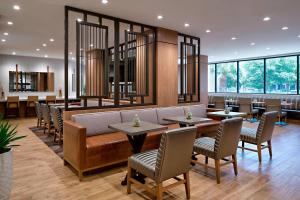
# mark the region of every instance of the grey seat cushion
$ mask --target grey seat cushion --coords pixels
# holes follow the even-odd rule
[[[153,179],[155,176],[155,169],[157,157],[158,150],[157,149],[155,150],[147,151],[145,152],[136,154],[131,156],[128,160],[130,163],[131,168],[132,168],[145,175]]]
[[[203,118],[206,118],[207,117],[206,106],[207,105],[201,104],[197,105],[186,106],[184,107],[185,115],[190,111],[192,114],[192,116]]]
[[[157,114],[156,113],[156,109],[152,109],[153,108],[149,109],[145,109],[127,110],[121,111],[121,116],[122,122],[128,122],[132,121],[135,115],[136,114],[137,114],[140,120],[143,121],[149,122],[153,123],[158,124]]]
[[[257,130],[252,128],[243,127],[241,130],[240,140],[241,139],[243,141],[251,143],[255,143],[255,145],[257,141],[256,136],[256,134]]]
[[[174,122],[170,122],[163,119],[169,117],[184,116],[184,111],[183,107],[166,107],[164,108],[157,108],[156,110],[158,119],[158,123],[162,125],[172,124]]]
[[[215,157],[214,147],[215,145],[215,140],[214,138],[206,137],[202,137],[197,139],[196,139],[194,143],[194,151],[199,154],[200,154],[213,158]]]

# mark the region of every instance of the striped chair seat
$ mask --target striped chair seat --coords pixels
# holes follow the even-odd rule
[[[253,143],[256,144],[257,142],[257,136],[256,134],[257,130],[252,128],[243,127],[241,130],[240,140],[241,138],[241,140],[249,143]]]
[[[197,139],[196,139],[194,143],[194,151],[195,151],[200,154],[210,157],[214,157],[215,152],[214,149],[215,143],[215,139],[207,137],[202,137]]]
[[[133,155],[129,158],[130,162],[132,168],[136,169],[137,171],[144,172],[142,173],[148,177],[153,178],[154,178],[155,174],[155,169],[157,157],[158,150],[157,149],[155,150],[148,151],[141,153],[140,153]]]

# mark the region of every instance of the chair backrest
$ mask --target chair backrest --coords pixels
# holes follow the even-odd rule
[[[18,108],[19,106],[19,96],[8,96],[7,99],[7,108]]]
[[[35,103],[38,102],[39,97],[37,96],[28,96],[27,99],[27,107],[35,107]]]
[[[225,107],[225,98],[222,96],[215,96],[214,98],[215,104],[215,108],[218,109],[224,109]]]
[[[277,118],[278,112],[276,111],[272,111],[270,112],[264,112],[262,116],[258,127],[256,136],[258,141],[261,142],[265,142],[271,140],[275,124],[276,120],[277,122]]]
[[[252,99],[250,98],[240,98],[239,101],[239,112],[243,112],[248,113],[248,114],[252,112]]]
[[[220,125],[218,129],[217,135],[215,137],[215,144],[214,149],[216,157],[216,158],[221,159],[221,158],[235,154],[237,149],[238,144],[242,126],[242,123],[243,119],[239,117],[235,118],[234,118],[222,120]]]
[[[163,132],[162,136],[156,162],[155,173],[155,180],[161,182],[187,172],[189,171],[190,167],[191,158],[193,149],[193,145],[195,140],[197,128],[193,127],[186,127],[188,128],[174,129],[169,131]]]
[[[39,102],[35,102],[35,109],[37,118],[41,120],[43,117],[42,118],[41,104]]]
[[[51,96],[46,96],[46,104],[52,103],[56,103],[56,96],[54,95],[49,95]]]
[[[281,112],[281,99],[265,99],[266,107],[266,112],[275,111]]]
[[[49,106],[46,104],[41,104],[42,117],[43,117],[44,122],[50,124],[51,122],[51,118]]]
[[[51,106],[50,109],[52,115],[54,128],[57,130],[62,132],[63,128],[63,122],[62,115],[58,108],[54,106]]]

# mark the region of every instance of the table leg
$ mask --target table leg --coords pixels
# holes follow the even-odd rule
[[[127,135],[128,140],[132,147],[132,151],[134,155],[135,154],[140,153],[142,148],[147,134],[143,134],[134,136]],[[140,182],[144,184],[145,182],[145,176],[137,172],[134,172],[132,173],[135,179]],[[122,187],[123,186],[127,185],[127,173],[124,179],[121,183]]]

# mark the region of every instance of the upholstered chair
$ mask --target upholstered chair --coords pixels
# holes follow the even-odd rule
[[[47,106],[49,104],[55,104],[56,102],[56,96],[52,95],[48,96],[46,96],[46,102]]]
[[[195,140],[196,134],[196,127],[186,127],[188,128],[174,129],[169,131],[163,132],[160,144],[159,149],[133,155],[128,160],[128,168],[127,189],[127,193],[130,194],[131,192],[131,184],[133,183],[137,185],[142,187],[148,191],[156,194],[158,200],[162,199],[163,192],[168,188],[176,186],[181,183],[185,185],[186,195],[187,199],[190,199],[190,194],[189,171],[191,167],[190,162],[192,154],[193,148],[193,144]],[[135,170],[151,179],[155,181],[156,185],[155,190],[146,185],[142,184],[132,177],[134,170]],[[163,187],[163,181],[173,178],[178,181],[170,185]],[[183,179],[176,176],[183,175]]]
[[[38,96],[29,96],[27,97],[26,110],[26,115],[28,116],[30,108],[31,110],[35,108],[36,104],[34,103],[38,102],[39,98],[38,100]]]
[[[224,160],[227,162],[222,163],[222,166],[226,164],[233,164],[234,168],[235,175],[239,174],[238,173],[237,166],[236,152],[238,145],[242,124],[243,119],[239,117],[238,118],[234,118],[222,120],[218,130],[218,132],[215,138],[204,137],[196,139],[194,146],[194,152],[205,156],[205,165],[197,161],[192,160],[193,163],[203,165],[209,168],[213,168],[208,165],[208,158],[211,158],[215,160],[215,169],[217,181],[218,185],[220,182],[220,160]],[[233,158],[230,160],[224,158],[230,156]]]
[[[224,109],[225,107],[225,98],[222,96],[215,96],[214,99],[215,108],[218,109]]]
[[[258,153],[258,157],[260,163],[262,159],[261,153],[261,149],[268,148],[270,157],[272,157],[272,148],[271,141],[275,123],[277,118],[277,111],[273,111],[271,112],[266,112],[262,115],[258,128],[256,129],[244,127],[242,129],[240,139],[242,142],[242,146],[238,148],[240,148],[256,152]],[[253,144],[257,146],[257,150],[248,148],[247,149],[244,145],[245,141],[247,143]],[[266,142],[267,142],[267,145],[261,145]]]
[[[266,106],[266,112],[275,111],[277,111],[279,120],[277,120],[279,121],[275,123],[278,125],[283,126],[287,125],[287,112],[283,111],[282,112],[281,105],[281,99],[267,99],[265,100]],[[281,120],[284,118],[284,121]]]
[[[239,112],[243,112],[248,114],[246,115],[250,115],[251,119],[250,117],[250,122],[255,122],[258,117],[259,110],[258,109],[254,109],[253,107],[252,100],[251,98],[240,98],[239,101]],[[256,119],[254,119],[254,114],[256,117]]]
[[[37,119],[37,127],[38,127],[42,126],[43,122],[42,109],[41,111],[42,107],[41,109],[41,104],[38,102],[35,103],[35,108]]]
[[[48,136],[50,134],[51,130],[51,129],[53,126],[52,120],[51,118],[50,109],[48,105],[46,104],[41,104],[41,108],[44,125],[44,135],[47,128],[48,132]]]
[[[16,116],[19,117],[19,113],[20,113],[19,109],[20,107],[19,96],[8,96],[7,99],[7,103],[5,112],[6,114],[4,115],[9,116],[11,115],[11,112],[8,111],[14,110],[16,112]]]
[[[54,106],[51,106],[50,109],[52,115],[54,128],[54,143],[56,140],[57,135],[59,138],[59,143],[62,143],[63,126],[63,123],[62,114],[58,108]]]

